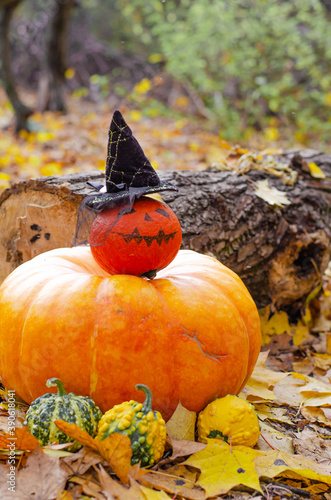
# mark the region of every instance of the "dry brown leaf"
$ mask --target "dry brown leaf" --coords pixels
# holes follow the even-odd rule
[[[0,405],[0,433],[2,434],[6,434],[8,430],[8,416],[7,412],[2,413],[2,409]]]
[[[147,487],[153,487],[160,490],[163,490],[175,496],[182,496],[190,500],[205,500],[205,493],[198,487],[195,484],[197,477],[197,471],[191,471],[183,465],[177,465],[166,470],[166,472],[159,471],[149,472],[139,479],[139,482]]]
[[[83,492],[87,495],[97,499],[98,500],[104,500],[104,496],[101,493],[101,486],[95,482],[96,481],[92,479],[90,475],[85,475],[83,476],[75,476],[70,478],[69,481],[70,482],[77,484],[81,486]]]
[[[327,408],[321,408],[322,411],[324,415],[327,420],[331,421],[331,407]]]
[[[318,433],[307,426],[300,432],[296,433],[296,437],[293,438],[293,443],[295,452],[308,458],[320,464],[331,467],[331,450],[330,435],[328,438],[324,439],[318,435]]]
[[[261,404],[255,403],[254,406],[256,412],[260,420],[264,421],[267,419],[270,421],[285,423],[292,426],[296,425],[290,418],[287,413],[287,408],[283,407],[274,406],[271,404]]]
[[[289,453],[293,453],[293,445],[292,438],[268,425],[264,422],[260,422],[260,429],[261,433],[259,439],[257,443],[257,448],[260,450],[264,450],[269,451],[272,446],[276,449],[285,451]]]
[[[85,431],[81,429],[75,424],[69,424],[62,420],[53,421],[57,427],[71,437],[86,446],[98,452],[110,465],[115,473],[123,483],[128,484],[129,481],[128,476],[131,465],[130,466],[131,455],[132,457],[131,443],[129,438],[119,433],[114,433],[102,441],[95,440]]]
[[[190,411],[188,410],[179,402],[178,406],[170,419],[166,425],[167,434],[171,437],[177,439],[183,439],[190,440],[194,441],[195,437],[196,412]]]
[[[169,459],[173,461],[178,458],[185,457],[190,455],[205,448],[206,444],[193,441],[189,440],[169,438],[172,448],[172,454]]]
[[[145,500],[145,498],[139,487],[134,487],[134,489],[124,486],[117,481],[110,477],[104,468],[100,465],[98,468],[98,475],[101,486],[103,492],[109,493],[112,495],[111,498],[115,498],[118,500]]]
[[[66,457],[61,461],[62,465],[69,475],[82,475],[87,472],[89,468],[101,462],[107,463],[98,453],[83,447],[81,450]]]
[[[301,379],[290,374],[288,374],[287,378],[278,382],[275,386],[273,391],[276,396],[275,404],[280,405],[284,404],[293,407],[300,407],[302,403],[302,397],[300,393],[301,389],[306,383],[304,379]]]
[[[61,467],[59,458],[50,457],[43,453],[40,447],[37,447],[31,454],[28,459],[25,467],[18,471],[15,471],[15,492],[9,491],[8,488],[7,477],[5,482],[0,483],[0,496],[1,500],[28,500],[53,500],[57,497],[59,490],[63,490],[65,486],[68,477],[65,471]]]

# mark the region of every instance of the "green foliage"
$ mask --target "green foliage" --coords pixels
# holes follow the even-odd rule
[[[261,128],[271,124],[276,127],[294,125],[302,136],[318,132],[324,140],[331,139],[330,109],[331,105],[331,37],[330,20],[319,0],[293,0],[289,2],[278,0],[251,0],[236,2],[221,0],[146,0],[116,0],[116,8],[123,18],[123,35],[136,42],[136,48],[142,46],[151,54],[159,51],[166,59],[166,69],[176,78],[186,82],[201,96],[217,122],[223,126],[227,137],[233,138],[247,128]]]

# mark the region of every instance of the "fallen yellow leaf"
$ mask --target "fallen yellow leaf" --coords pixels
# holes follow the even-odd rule
[[[218,495],[225,494],[232,488],[239,485],[243,485],[258,491],[262,492],[257,473],[255,469],[255,460],[260,452],[244,446],[234,446],[232,447],[223,441],[210,439],[206,448],[196,453],[182,464],[197,468],[201,470],[201,474],[196,484],[203,488],[206,492],[206,498]]]
[[[291,471],[303,477],[322,482],[327,484],[331,484],[330,468],[324,467],[320,464],[318,464],[300,455],[293,455],[284,451],[274,450],[273,450],[257,456],[255,462],[258,475],[270,478],[281,475],[287,471]]]
[[[68,68],[65,72],[64,76],[65,76],[66,79],[70,79],[74,78],[75,74],[75,70],[72,68]]]
[[[277,398],[272,389],[276,384],[288,376],[290,373],[283,373],[270,370],[265,367],[265,363],[268,356],[268,351],[260,353],[259,357],[255,366],[252,376],[251,376],[241,394],[244,398],[250,401],[272,401]]]
[[[47,164],[40,168],[40,171],[41,175],[46,176],[60,175],[64,172],[63,171],[61,163],[57,162],[51,162]]]
[[[326,176],[322,169],[315,163],[313,162],[309,163],[308,162],[309,172],[310,170],[310,175],[315,178],[322,179],[326,178]]]
[[[270,310],[270,306],[259,310],[260,321],[261,325],[262,341],[262,345],[268,345],[272,337],[279,335],[285,332],[290,332],[291,328],[288,317],[287,313],[284,311],[280,311],[275,313],[271,315]]]
[[[303,387],[300,391],[303,398],[303,402],[305,406],[315,407],[326,406],[331,406],[331,384],[327,384],[322,381],[312,379],[312,381]]]
[[[156,491],[147,487],[141,486],[140,485],[141,491],[142,491],[144,495],[146,500],[169,500],[170,497],[163,491]]]
[[[65,490],[61,493],[62,492],[58,492],[58,496],[57,496],[56,500],[74,500],[70,492],[66,490]]]

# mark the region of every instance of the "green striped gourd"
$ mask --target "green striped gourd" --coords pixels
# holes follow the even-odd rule
[[[55,442],[60,444],[73,441],[73,439],[58,429],[54,423],[55,420],[61,419],[69,423],[73,423],[90,434],[93,438],[96,434],[98,424],[102,415],[101,410],[97,407],[92,399],[88,397],[78,396],[72,393],[67,394],[63,384],[58,378],[51,378],[46,383],[47,387],[57,386],[59,393],[48,393],[37,398],[31,405],[27,412],[24,424],[28,426],[29,432],[39,441],[40,445],[45,446]],[[78,441],[74,441],[72,446],[67,449],[70,451],[75,451],[83,447]]]

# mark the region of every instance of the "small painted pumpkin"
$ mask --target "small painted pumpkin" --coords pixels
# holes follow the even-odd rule
[[[94,220],[91,230],[89,240],[93,257],[103,269],[112,274],[128,274],[153,278],[159,270],[165,268],[175,257],[181,245],[182,235],[180,224],[176,216],[169,206],[162,202],[145,196],[137,200],[129,213],[121,215],[122,205],[117,205],[111,209],[103,211]]]
[[[160,413],[156,411],[152,411],[152,394],[149,388],[142,384],[137,384],[135,389],[142,390],[145,394],[145,400],[143,404],[132,400],[115,406],[104,414],[100,421],[98,428],[98,433],[96,439],[101,441],[113,433],[117,432],[130,437],[132,453],[131,465],[141,462],[142,467],[152,465],[161,459],[164,453],[166,438],[166,431],[165,422]]]
[[[57,386],[58,394],[50,393],[44,394],[31,403],[31,405],[27,412],[24,424],[28,426],[29,431],[39,442],[43,446],[57,442],[61,444],[73,441],[74,440],[58,429],[54,423],[55,420],[61,419],[69,423],[74,423],[79,427],[87,432],[93,437],[96,435],[99,421],[102,415],[101,411],[89,397],[77,396],[72,393],[67,394],[63,384],[59,379],[53,378],[46,381],[47,387]],[[75,451],[83,447],[78,441],[74,441],[73,445],[68,448],[69,451]]]
[[[260,434],[260,430],[258,418],[254,410],[254,406],[243,399],[233,395],[228,395],[223,398],[217,399],[209,404],[199,415],[197,424],[198,436],[199,441],[207,443],[208,438],[224,439],[228,443],[230,438],[233,445],[242,445],[252,447],[257,443]]]
[[[29,403],[43,394],[46,380],[54,375],[62,381],[69,392],[91,397],[104,413],[116,404],[136,398],[136,383],[144,383],[152,391],[155,410],[159,411],[167,422],[179,403],[189,410],[199,412],[211,401],[227,394],[239,394],[252,372],[260,350],[261,336],[259,317],[254,301],[238,276],[215,259],[189,250],[180,250],[174,260],[152,280],[129,275],[110,275],[97,264],[88,246],[57,249],[41,254],[20,266],[0,286],[0,378],[5,387],[16,390],[16,394]]]

